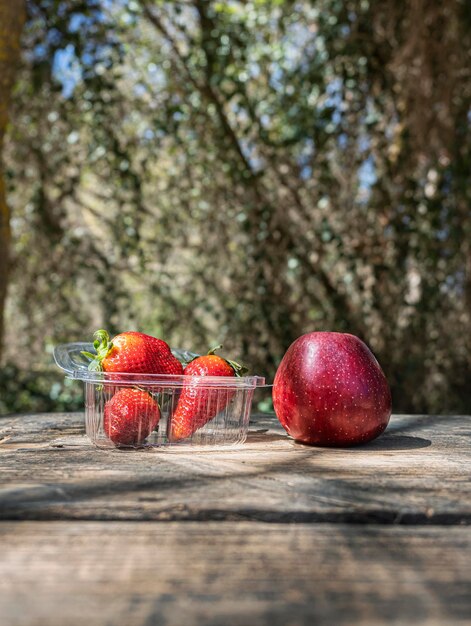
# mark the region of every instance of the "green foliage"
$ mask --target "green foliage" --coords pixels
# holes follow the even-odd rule
[[[470,405],[471,225],[468,177],[471,170],[470,133],[470,17],[464,3],[453,0],[445,7],[428,5],[426,19],[407,3],[323,0],[312,2],[253,1],[129,2],[38,0],[30,3],[30,17],[24,39],[24,61],[17,89],[6,159],[13,212],[14,270],[8,306],[7,359],[25,375],[30,369],[29,352],[37,365],[46,366],[45,345],[89,337],[101,325],[113,331],[138,328],[200,353],[218,341],[255,372],[271,377],[288,344],[305,331],[330,329],[354,332],[370,343],[391,381],[396,411],[465,411]],[[3,412],[40,405],[43,392],[33,389],[20,400],[3,401]],[[56,64],[66,50],[73,79],[61,76]]]
[[[56,370],[52,369],[36,371],[19,367],[13,363],[7,363],[2,369],[2,376],[0,382],[0,414],[14,413],[64,411],[82,410],[83,406],[83,395],[78,382],[66,379]]]

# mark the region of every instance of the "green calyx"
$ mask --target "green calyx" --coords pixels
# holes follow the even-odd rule
[[[224,359],[233,369],[237,377],[241,377],[244,374],[248,372],[248,368],[234,361],[228,359]],[[207,355],[214,355],[218,350],[222,349],[223,345],[220,344],[208,351]]]
[[[208,351],[207,354],[208,356],[213,355],[215,355],[216,351],[217,351],[223,348],[223,345],[221,344],[218,345]]]
[[[103,371],[102,362],[113,348],[113,344],[109,334],[106,330],[100,329],[95,332],[93,345],[97,353],[95,354],[86,351],[82,351],[83,355],[91,361],[88,367],[89,371]]]

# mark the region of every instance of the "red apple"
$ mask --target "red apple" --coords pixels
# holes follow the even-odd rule
[[[274,380],[273,399],[275,412],[284,429],[295,439],[304,443],[323,446],[349,446],[370,441],[382,433],[388,424],[391,413],[391,394],[386,378],[378,362],[370,350],[360,339],[353,335],[333,332],[313,332],[300,337],[291,345],[281,361]]]

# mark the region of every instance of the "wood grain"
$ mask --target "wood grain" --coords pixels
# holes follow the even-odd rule
[[[0,527],[0,612],[4,626],[102,626],[106,624],[188,626],[199,624],[233,626],[274,626],[366,624],[468,624],[471,613],[471,571],[469,559],[471,538],[468,528],[369,526],[282,524],[215,522],[208,523],[180,522],[165,523],[111,522],[1,522]]]
[[[0,420],[0,519],[7,520],[209,520],[250,520],[276,522],[312,522],[406,524],[469,524],[471,520],[471,418],[464,416],[395,416],[386,434],[371,444],[348,450],[313,448],[297,444],[287,437],[274,417],[255,417],[247,444],[239,448],[216,452],[197,452],[187,449],[176,452],[162,451],[104,451],[94,449],[83,434],[83,417],[79,414],[49,414],[32,416],[17,416]]]

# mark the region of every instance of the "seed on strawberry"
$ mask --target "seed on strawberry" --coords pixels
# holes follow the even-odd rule
[[[175,441],[187,438],[212,419],[228,405],[235,392],[235,388],[213,387],[202,387],[198,380],[193,381],[187,380],[184,384],[181,394],[171,420],[171,439]],[[187,365],[184,371],[184,376],[199,377],[210,376],[233,377],[240,376],[246,369],[234,362],[225,359],[213,353],[222,346],[218,346],[205,355],[194,359]]]
[[[104,409],[104,432],[116,445],[139,445],[148,437],[158,424],[160,417],[159,407],[150,394],[137,388],[125,387],[116,392],[112,398],[106,402]]]
[[[160,374],[183,375],[183,365],[174,357],[168,344],[162,340],[139,332],[129,331],[116,335],[111,341],[107,330],[97,330],[94,335],[95,339],[94,344],[96,354],[86,352],[82,353],[91,360],[89,368],[98,371],[126,373]]]

